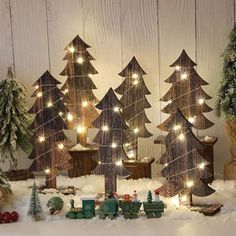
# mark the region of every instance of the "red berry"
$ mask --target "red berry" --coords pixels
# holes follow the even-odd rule
[[[3,223],[10,223],[12,219],[11,220],[11,216],[10,212],[4,212],[3,215]]]
[[[14,211],[12,212],[11,213],[11,218],[13,222],[16,222],[18,220],[19,216],[18,212]]]

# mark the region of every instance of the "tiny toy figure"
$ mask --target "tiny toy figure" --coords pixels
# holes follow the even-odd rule
[[[154,191],[155,193],[155,200],[156,202],[160,202],[160,191],[158,189]]]
[[[137,194],[136,190],[134,190],[133,195],[132,201],[134,202],[138,202]]]

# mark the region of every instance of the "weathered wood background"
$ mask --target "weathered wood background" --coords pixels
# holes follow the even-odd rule
[[[94,76],[94,81],[98,88],[95,93],[100,99],[110,87],[116,88],[122,81],[118,74],[134,54],[147,73],[146,82],[152,93],[148,98],[153,108],[146,111],[152,122],[148,127],[155,136],[140,142],[140,155],[145,156],[152,156],[158,159],[162,151],[159,145],[153,145],[153,140],[160,132],[155,126],[166,118],[160,111],[161,105],[159,101],[160,96],[164,95],[170,86],[163,82],[172,71],[169,66],[179,55],[184,47],[188,53],[198,64],[197,71],[210,85],[204,88],[207,93],[214,97],[208,104],[214,106],[217,91],[221,77],[221,70],[222,60],[220,56],[226,44],[228,35],[235,20],[235,0],[0,0],[0,79],[5,78],[7,65],[14,64],[17,78],[24,83],[28,90],[28,95],[32,93],[32,84],[48,67],[54,76],[60,80],[64,80],[59,74],[66,63],[62,60],[65,53],[63,50],[65,45],[78,33],[86,42],[92,46],[90,52],[97,59],[93,63],[100,75]],[[224,123],[215,116],[214,112],[206,116],[216,123],[214,127],[199,133],[218,136],[219,140],[215,148],[215,160],[216,174],[221,177],[223,173],[223,164],[228,161],[229,157],[226,134],[224,128]],[[20,153],[20,167],[27,167],[29,163],[24,154]],[[30,107],[33,101],[29,95],[28,101]],[[156,164],[154,174],[158,174],[158,168]]]

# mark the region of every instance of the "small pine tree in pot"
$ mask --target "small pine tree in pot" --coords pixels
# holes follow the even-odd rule
[[[236,180],[236,22],[234,28],[231,32],[229,38],[229,42],[223,54],[224,61],[223,64],[223,76],[218,94],[216,106],[218,116],[224,116],[226,123],[226,128],[229,139],[230,148],[231,156],[231,161],[225,165],[224,176],[225,180],[232,180],[232,179]]]
[[[32,134],[29,128],[30,123],[28,114],[25,106],[26,100],[25,88],[19,81],[14,78],[13,72],[11,67],[8,67],[7,79],[0,81],[0,132],[0,157],[1,161],[9,158],[12,168],[17,166],[17,159],[16,154],[19,147],[28,154],[31,149],[31,144],[30,139]]]

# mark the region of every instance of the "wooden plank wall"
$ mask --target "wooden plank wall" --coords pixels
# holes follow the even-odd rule
[[[152,139],[140,140],[140,156],[154,156],[157,160],[163,150],[157,145],[153,145],[153,139],[161,133],[155,126],[166,118],[160,111],[162,105],[159,101],[160,96],[166,93],[169,87],[164,81],[173,70],[169,66],[179,55],[184,47],[188,53],[198,64],[197,69],[200,75],[211,84],[204,89],[215,98],[209,104],[214,107],[216,92],[220,82],[222,60],[220,56],[227,42],[227,37],[235,20],[235,0],[91,0],[0,0],[0,79],[5,78],[7,65],[14,64],[17,78],[25,84],[28,89],[28,104],[31,105],[33,101],[30,97],[32,91],[31,84],[48,68],[62,83],[65,79],[58,75],[66,64],[62,59],[65,53],[63,49],[66,45],[76,34],[80,34],[91,47],[90,52],[97,59],[93,63],[99,74],[94,77],[94,81],[98,88],[95,92],[98,98],[102,97],[109,87],[117,88],[122,79],[117,75],[134,54],[146,72],[145,80],[152,94],[147,97],[153,107],[145,111],[152,122],[147,126],[154,135]],[[200,133],[218,136],[219,140],[215,149],[215,160],[216,174],[221,177],[223,173],[223,165],[229,158],[226,135],[223,128],[224,124],[212,113],[207,116],[217,124],[213,127]],[[27,167],[29,163],[25,155],[21,154],[20,167]],[[158,175],[158,165],[154,165],[154,175]]]

